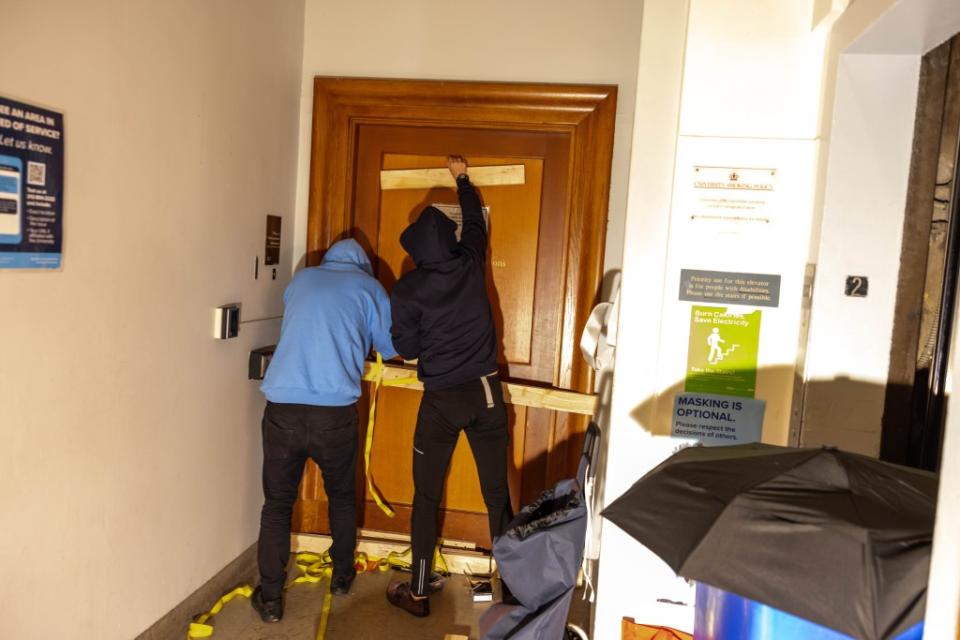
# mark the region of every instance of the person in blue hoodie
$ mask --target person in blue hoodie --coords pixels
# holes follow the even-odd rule
[[[340,240],[328,250],[320,266],[299,271],[284,292],[285,308],[279,341],[261,388],[267,399],[262,423],[264,503],[261,514],[258,561],[261,580],[252,597],[252,604],[265,622],[278,622],[283,616],[282,596],[290,550],[291,517],[305,460],[311,457],[320,467],[328,500],[332,543],[330,550],[333,566],[331,589],[335,594],[347,594],[356,573],[353,567],[357,525],[355,475],[358,436],[356,403],[360,396],[365,359],[372,347],[388,359],[396,355],[390,335],[391,315],[389,299],[382,285],[374,278],[371,263],[360,245],[353,239]]]

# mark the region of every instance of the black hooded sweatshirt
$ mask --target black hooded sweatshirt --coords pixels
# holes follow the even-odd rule
[[[392,339],[397,352],[406,360],[418,358],[418,375],[426,390],[440,390],[497,372],[497,339],[486,289],[485,269],[488,240],[479,197],[466,176],[457,179],[458,194],[462,211],[461,241],[456,241],[456,224],[435,207],[426,207],[416,220],[403,231],[400,238],[401,245],[414,260],[417,267],[401,277],[392,291]]]

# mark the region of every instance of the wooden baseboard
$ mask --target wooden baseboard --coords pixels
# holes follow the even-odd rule
[[[142,633],[135,640],[168,640],[186,637],[188,626],[193,616],[209,609],[224,593],[241,584],[255,584],[258,580],[257,557],[256,551],[257,545],[253,544],[207,582]]]

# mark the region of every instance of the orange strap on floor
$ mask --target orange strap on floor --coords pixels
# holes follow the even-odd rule
[[[623,640],[694,640],[692,635],[672,628],[660,626],[640,624],[634,622],[633,618],[624,617],[622,620],[622,636]]]
[[[385,380],[384,375],[385,370],[381,354],[377,353],[375,362],[363,379],[372,383],[372,388],[370,392],[370,402],[364,452],[365,472],[367,489],[380,509],[389,517],[394,517],[395,513],[391,506],[385,501],[379,492],[374,481],[371,466],[371,456],[375,427],[377,400],[381,386],[401,386],[419,382],[416,376]]]

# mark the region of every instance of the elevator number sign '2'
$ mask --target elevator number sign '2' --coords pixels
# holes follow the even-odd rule
[[[866,297],[868,293],[869,284],[867,276],[847,276],[845,287],[845,295],[851,297]]]

